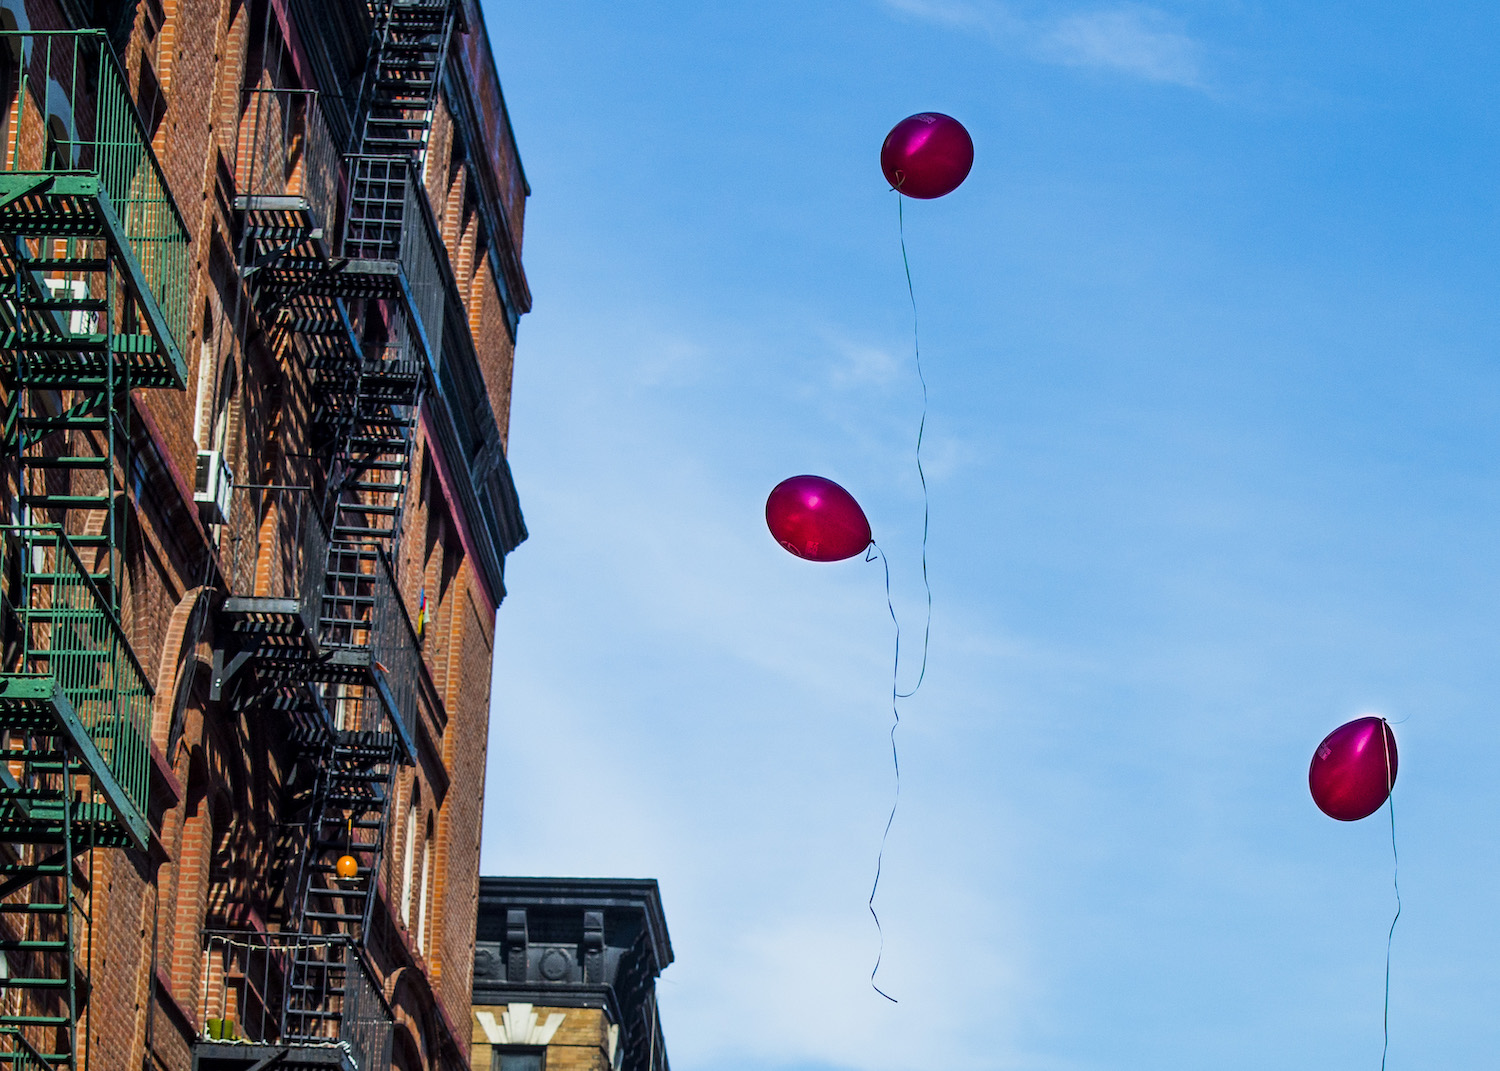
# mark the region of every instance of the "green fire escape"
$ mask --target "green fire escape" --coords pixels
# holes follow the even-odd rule
[[[123,528],[129,507],[131,390],[185,387],[181,347],[188,315],[188,239],[113,52],[102,31],[0,32],[0,418],[5,456],[0,533],[0,916],[0,1067],[74,1069],[88,1066],[87,1011],[92,953],[90,887],[95,849],[146,847],[152,688],[120,625]]]

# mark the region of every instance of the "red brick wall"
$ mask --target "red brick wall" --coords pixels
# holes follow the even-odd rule
[[[213,616],[196,644],[187,632],[199,587],[207,581],[222,598],[232,536],[257,529],[241,512],[224,532],[203,529],[189,497],[199,443],[194,438],[198,379],[222,368],[231,383],[227,443],[238,482],[307,482],[314,396],[308,368],[254,316],[235,263],[233,201],[242,85],[261,83],[263,72],[246,70],[253,53],[251,4],[240,0],[140,0],[133,38],[122,54],[131,87],[155,85],[156,100],[142,102],[159,160],[188,234],[192,302],[183,356],[189,369],[186,391],[135,391],[136,433],[152,456],[153,492],[136,503],[126,534],[122,624],[157,688],[152,733],[159,755],[153,782],[153,843],[147,853],[98,849],[87,864],[94,929],[86,954],[93,991],[86,1041],[97,1068],[190,1068],[190,1043],[203,1020],[203,925],[273,926],[282,902],[290,749],[277,716],[208,701],[209,666],[216,638]],[[402,1058],[413,1068],[461,1068],[469,1055],[468,1007],[481,832],[493,614],[458,536],[455,510],[435,476],[422,483],[420,467],[408,503],[398,579],[412,615],[425,585],[429,602],[418,763],[402,773],[381,868],[382,901],[371,936],[372,954],[410,1037]],[[426,184],[467,307],[490,398],[503,431],[509,417],[512,347],[503,329],[475,210],[476,185],[462,163],[453,163],[454,117],[444,106],[434,124]],[[418,796],[421,834],[432,824],[428,938],[420,948],[400,912],[406,806]],[[185,656],[189,677],[179,711],[176,673]],[[59,12],[39,11],[33,25],[61,25]]]

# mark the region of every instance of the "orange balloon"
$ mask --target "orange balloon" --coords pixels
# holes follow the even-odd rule
[[[358,864],[356,859],[351,855],[344,855],[339,858],[336,863],[336,871],[339,877],[343,879],[351,879],[356,876],[358,869]]]

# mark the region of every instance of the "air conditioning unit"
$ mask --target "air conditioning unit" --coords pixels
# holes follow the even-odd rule
[[[221,451],[209,451],[199,450],[197,458],[194,501],[198,505],[201,519],[207,524],[224,524],[228,520],[233,482],[233,475]]]

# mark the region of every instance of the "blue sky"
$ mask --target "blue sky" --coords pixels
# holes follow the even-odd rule
[[[1370,711],[1398,721],[1402,915],[1392,962],[1391,1069],[1491,1067],[1500,1039],[1499,835],[1500,459],[1496,70],[1500,9],[1480,4],[1070,3],[901,0],[613,3],[488,4],[489,26],[531,185],[525,257],[537,304],[520,329],[510,454],[532,538],[512,556],[499,620],[483,858],[485,872],[659,877],[678,959],[662,979],[663,1022],[678,1071],[1368,1069],[1379,1067],[1385,933],[1394,904],[1385,815],[1347,826],[1319,815],[1305,789],[1312,748],[1336,724]],[[891,636],[878,564],[806,564],[778,549],[763,528],[764,496],[785,475],[818,472],[855,493],[892,561],[897,608],[910,634],[921,626],[921,495],[911,453],[920,406],[893,201],[877,165],[886,129],[929,108],[959,116],[977,143],[974,173],[947,199],[907,204],[906,221],[931,398],[927,445],[935,615],[928,682],[901,710],[902,795],[881,889],[888,1005],[867,986],[877,942],[864,905],[893,783],[887,742]]]

